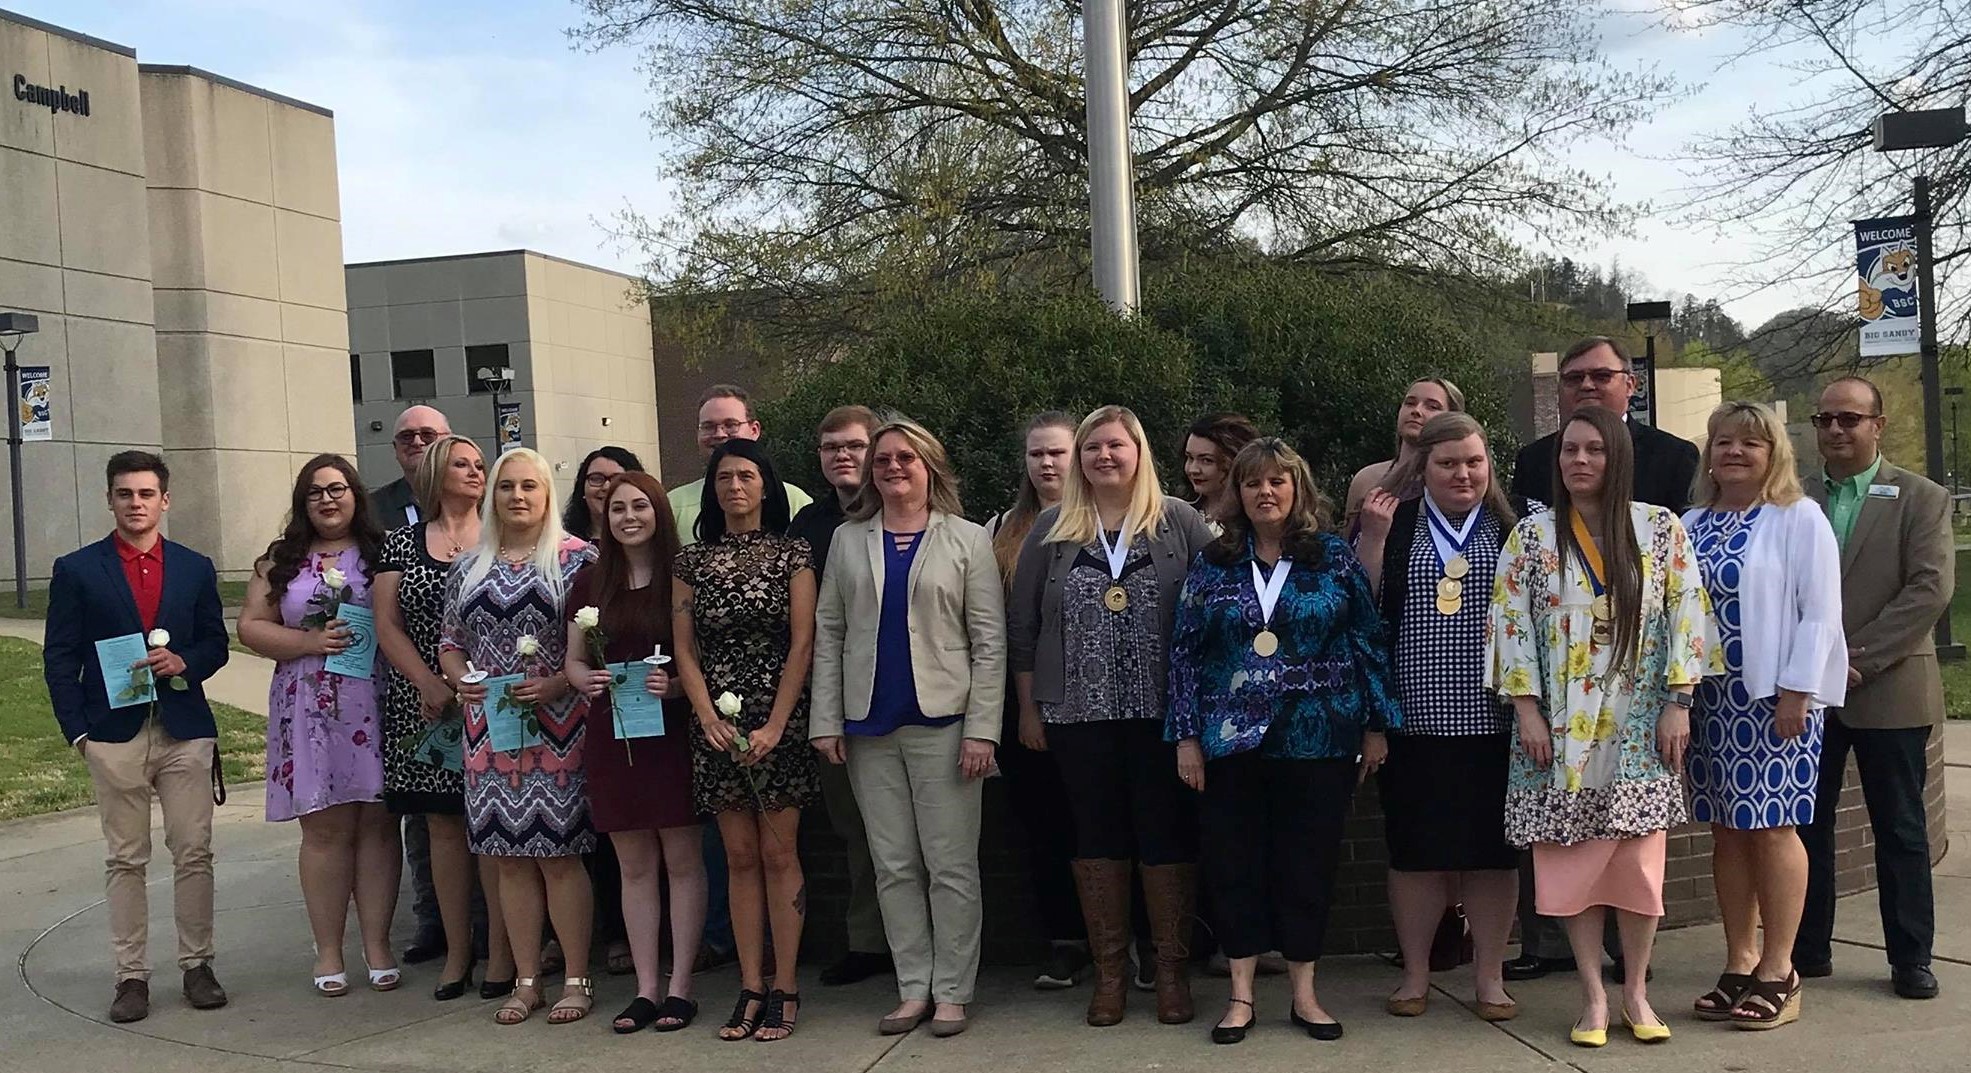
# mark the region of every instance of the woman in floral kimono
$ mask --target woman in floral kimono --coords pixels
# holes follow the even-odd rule
[[[1679,773],[1688,746],[1691,693],[1716,661],[1707,596],[1684,530],[1671,511],[1631,501],[1634,459],[1630,436],[1618,415],[1589,407],[1573,414],[1562,430],[1552,510],[1522,520],[1508,539],[1496,577],[1488,638],[1488,683],[1514,704],[1513,767],[1507,793],[1507,838],[1534,854],[1536,907],[1542,915],[1563,918],[1580,970],[1584,1009],[1570,1036],[1577,1046],[1604,1046],[1610,1014],[1599,967],[1605,908],[1615,910],[1625,959],[1623,1021],[1641,1042],[1666,1041],[1671,1031],[1651,1009],[1645,992],[1650,953],[1662,905],[1667,830],[1688,819]]]

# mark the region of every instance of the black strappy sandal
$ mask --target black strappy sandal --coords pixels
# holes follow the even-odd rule
[[[1756,981],[1752,974],[1727,972],[1721,974],[1712,990],[1696,999],[1693,1005],[1694,1014],[1700,1021],[1719,1022],[1731,1020],[1733,1010],[1745,996],[1747,991]]]
[[[719,1039],[730,1042],[748,1039],[755,1034],[761,1022],[759,1013],[747,1017],[748,1005],[759,1002],[763,1012],[767,997],[759,992],[749,989],[742,989],[731,1016],[718,1032]]]
[[[1210,1037],[1213,1044],[1235,1044],[1243,1041],[1256,1021],[1256,1011],[1251,1001],[1231,997],[1228,1002],[1246,1005],[1250,1014],[1247,1021],[1241,1025],[1233,1026],[1217,1025],[1212,1028]]]
[[[1749,1030],[1770,1030],[1798,1020],[1801,1012],[1801,982],[1796,970],[1784,981],[1755,980],[1729,1014],[1734,1027]]]
[[[763,1042],[775,1042],[791,1037],[797,1027],[801,998],[798,992],[787,992],[774,988],[768,995],[761,1020],[755,1034],[757,1040]],[[795,1020],[789,1021],[786,1017],[786,1007],[790,1002],[796,1007]],[[779,1032],[779,1035],[768,1036],[762,1034],[771,1031]]]
[[[660,1007],[647,998],[640,995],[634,998],[626,1008],[613,1019],[612,1028],[618,1034],[631,1034],[646,1029],[656,1020],[660,1013]],[[630,1022],[627,1028],[622,1022]]]
[[[654,1030],[658,1032],[672,1032],[681,1030],[690,1026],[698,1015],[700,1007],[696,1001],[675,996],[667,996],[657,1008],[655,1018],[656,1022]]]

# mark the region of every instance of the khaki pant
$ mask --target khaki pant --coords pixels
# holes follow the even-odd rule
[[[901,999],[970,1004],[979,966],[983,925],[978,852],[982,814],[982,780],[965,780],[959,769],[963,724],[939,728],[907,726],[881,737],[847,737],[847,767],[864,823],[875,870],[883,923],[893,957]]]
[[[153,718],[128,743],[87,742],[84,752],[93,783],[107,849],[106,888],[117,980],[149,978],[146,870],[152,853],[151,801],[154,794],[163,811],[166,845],[173,858],[175,918],[181,971],[212,961],[214,889],[211,844],[213,812],[211,768],[217,742],[209,738],[186,741],[171,738]]]

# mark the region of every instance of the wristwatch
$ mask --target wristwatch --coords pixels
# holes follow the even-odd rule
[[[1688,692],[1674,691],[1669,694],[1669,702],[1689,709],[1694,706],[1694,696]]]

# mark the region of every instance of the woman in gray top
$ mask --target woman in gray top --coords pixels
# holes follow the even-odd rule
[[[1111,1025],[1121,1021],[1125,1003],[1131,861],[1139,861],[1157,956],[1158,1017],[1165,1023],[1188,1023],[1194,1011],[1185,972],[1186,940],[1194,901],[1197,842],[1195,800],[1176,775],[1174,747],[1163,741],[1167,650],[1179,591],[1193,555],[1212,539],[1201,514],[1182,501],[1162,495],[1144,430],[1132,411],[1111,405],[1088,414],[1075,433],[1075,456],[1060,506],[1041,514],[1021,551],[1009,600],[1009,655],[1024,724],[1038,720],[1065,779],[1078,840],[1073,866],[1098,980],[1086,1014],[1089,1025]]]

